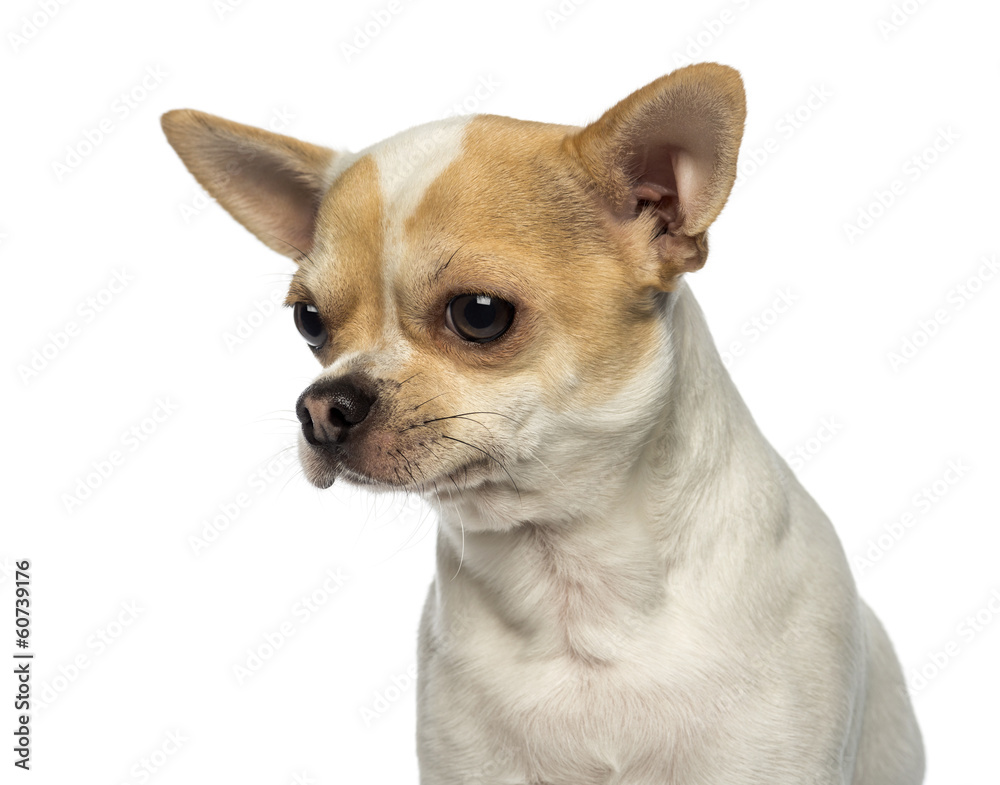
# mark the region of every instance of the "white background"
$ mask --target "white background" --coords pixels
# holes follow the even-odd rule
[[[710,262],[690,280],[721,349],[742,351],[730,368],[757,421],[835,522],[863,593],[889,629],[911,683],[928,750],[929,783],[997,782],[996,745],[1000,728],[1000,531],[997,507],[997,350],[1000,280],[981,260],[997,257],[999,8],[988,2],[796,2],[484,4],[411,0],[351,5],[291,2],[9,2],[0,21],[3,119],[0,257],[3,261],[3,487],[0,532],[0,657],[13,654],[13,562],[32,561],[33,755],[30,775],[12,769],[15,711],[8,696],[0,702],[0,780],[46,783],[416,783],[414,689],[408,683],[421,604],[433,569],[434,522],[417,502],[307,486],[286,447],[295,437],[293,401],[318,369],[285,311],[266,304],[283,294],[291,264],[252,238],[201,192],[160,134],[160,113],[189,106],[339,148],[359,149],[404,128],[460,109],[580,125],[650,80],[691,60],[724,61],[743,72],[749,108],[738,187],[712,232]],[[191,544],[218,515],[240,513],[198,554]],[[283,626],[292,633],[262,665],[249,657]],[[123,456],[106,478],[94,473],[115,449]],[[13,695],[12,669],[3,663],[2,696]],[[918,346],[903,363],[891,361],[907,339]],[[109,129],[88,152],[85,143],[104,120]],[[323,603],[307,613],[300,599],[314,594]],[[844,227],[872,217],[860,235]],[[117,272],[129,284],[104,291]],[[244,322],[245,342],[226,344]],[[122,435],[145,426],[141,441]]]

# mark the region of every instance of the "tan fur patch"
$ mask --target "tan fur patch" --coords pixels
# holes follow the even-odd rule
[[[556,400],[585,378],[607,380],[607,385],[584,384],[594,402],[612,396],[620,383],[633,374],[653,338],[652,299],[639,288],[627,260],[649,242],[648,227],[619,227],[602,206],[586,175],[563,149],[563,140],[573,128],[479,115],[467,125],[462,153],[429,188],[417,210],[406,219],[407,237],[416,257],[451,260],[429,273],[424,265],[413,265],[404,288],[438,289],[441,303],[462,292],[489,292],[515,303],[518,313],[509,332],[492,344],[470,345],[444,338],[440,348],[470,367],[490,366],[495,373],[507,374],[525,371],[539,375]],[[419,280],[431,274],[433,282]]]
[[[301,264],[293,279],[286,303],[306,301],[316,305],[331,337],[318,354],[326,366],[339,354],[376,343],[385,318],[382,293],[385,285],[383,272],[385,212],[376,163],[371,155],[365,155],[344,171],[327,193],[317,214],[317,231],[314,250]]]

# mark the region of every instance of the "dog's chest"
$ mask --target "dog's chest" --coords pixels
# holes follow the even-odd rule
[[[505,654],[495,648],[490,656],[460,663],[447,660],[431,664],[429,670],[438,694],[427,697],[444,712],[459,758],[470,752],[482,762],[481,783],[531,783],[587,785],[609,785],[613,783],[670,783],[698,737],[712,735],[712,727],[693,722],[694,687],[678,680],[676,668],[668,677],[662,662],[640,659],[615,664],[586,662],[571,655],[526,660],[526,651],[512,648]],[[705,695],[705,703],[713,702],[712,696]]]
[[[604,785],[675,782],[695,750],[704,750],[718,732],[711,707],[720,704],[725,687],[721,669],[705,655],[714,649],[697,615],[682,610],[696,601],[668,588],[654,550],[634,521],[624,518],[589,534],[591,540],[613,530],[613,537],[597,560],[568,534],[560,541],[549,535],[524,533],[514,546],[488,538],[469,537],[461,571],[448,566],[448,579],[439,576],[427,605],[421,659],[421,731],[426,758],[450,760],[465,777],[478,773],[480,783]]]
[[[444,646],[423,653],[422,734],[446,738],[439,754],[460,762],[462,773],[478,773],[481,783],[602,785],[674,782],[696,752],[710,745],[717,731],[710,707],[721,702],[722,679],[704,678],[711,666],[693,652],[703,650],[698,629],[660,614],[577,615],[572,599],[556,604],[560,612],[541,617],[532,633],[510,628],[487,613],[467,617],[444,641]]]

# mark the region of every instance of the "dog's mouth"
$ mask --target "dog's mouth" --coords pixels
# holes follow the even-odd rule
[[[306,479],[317,488],[330,488],[338,479],[374,490],[404,490],[428,496],[470,490],[488,481],[515,483],[505,464],[503,445],[515,443],[506,422],[514,419],[500,412],[459,410],[455,413],[422,407],[443,396],[417,397],[417,404],[393,394],[403,384],[374,379],[361,373],[352,373],[316,382],[303,392],[295,407],[300,426],[299,455]],[[483,421],[492,415],[502,423]]]
[[[299,457],[307,480],[317,488],[325,489],[330,487],[338,480],[376,491],[393,491],[404,490],[426,495],[434,495],[468,491],[486,482],[495,481],[504,476],[503,465],[498,459],[482,447],[469,445],[469,451],[477,450],[481,453],[456,461],[453,454],[447,461],[435,454],[436,448],[440,454],[439,440],[425,440],[409,447],[397,446],[370,447],[366,450],[358,445],[347,448],[342,445],[313,445],[300,436],[299,445]]]

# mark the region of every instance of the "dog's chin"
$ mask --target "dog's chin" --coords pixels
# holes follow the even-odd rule
[[[318,455],[313,452],[300,448],[300,463],[307,481],[314,486],[321,489],[326,489],[332,486],[341,473],[341,469],[335,465],[335,461],[325,459],[322,455]]]

